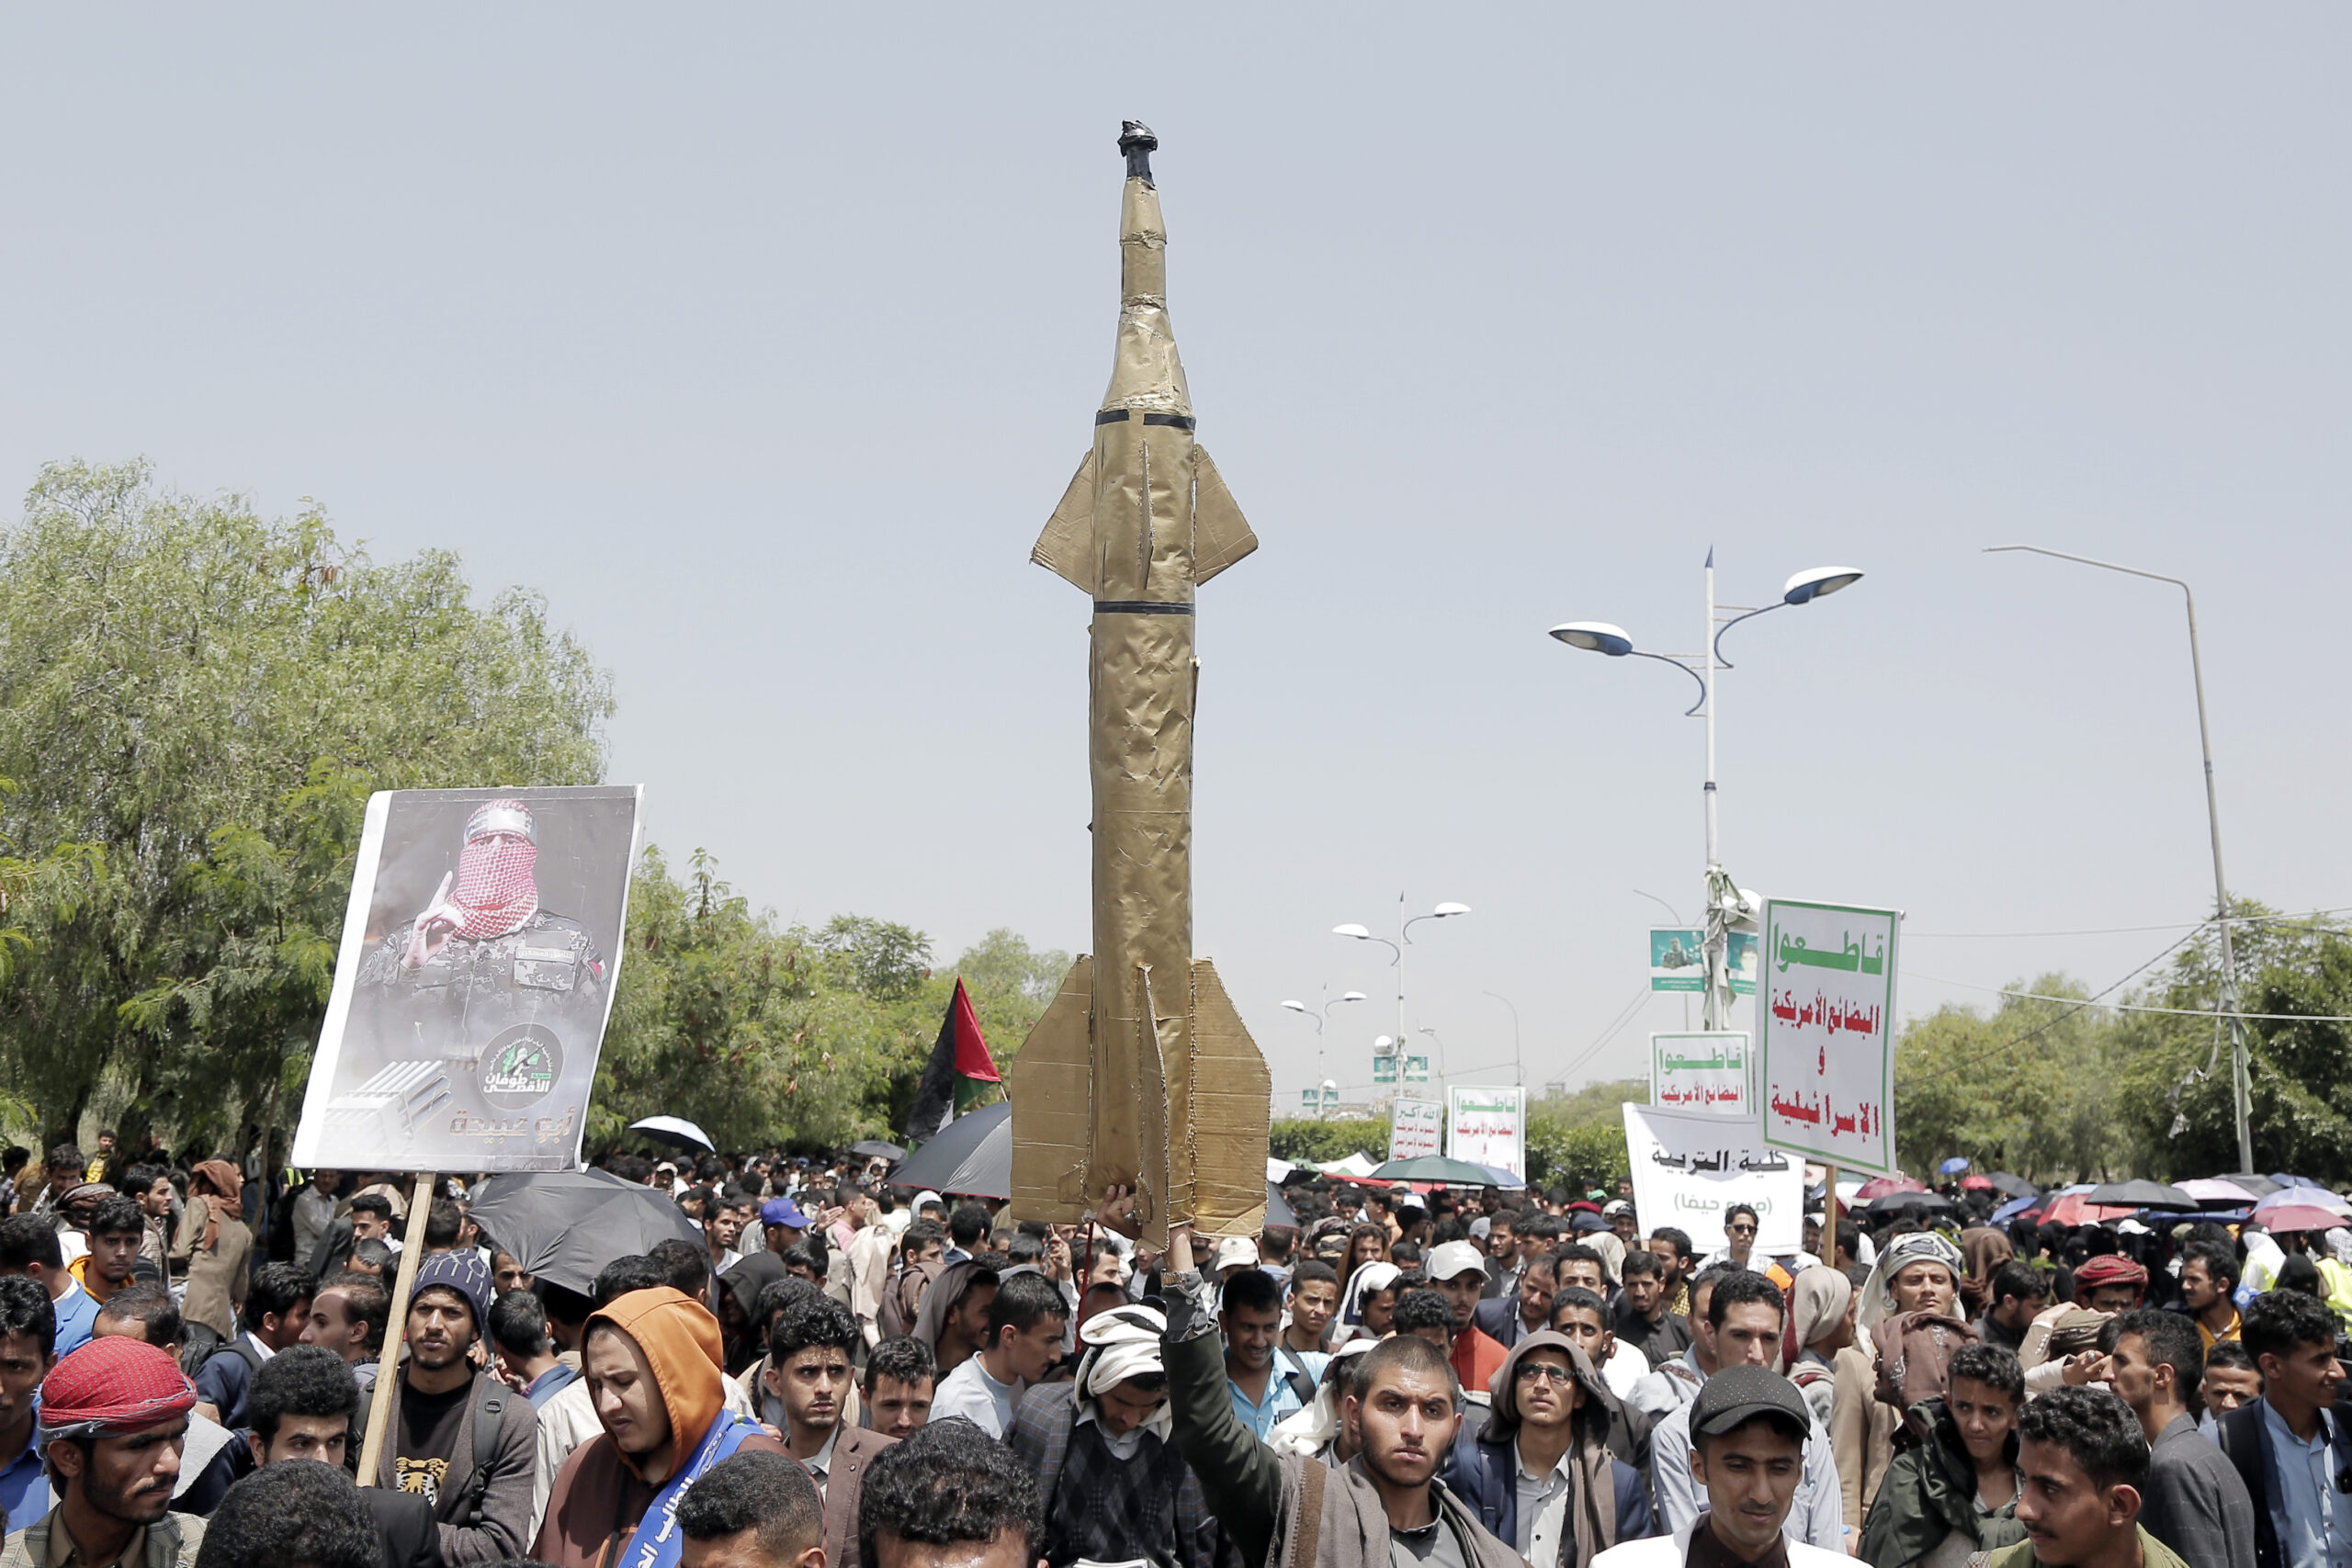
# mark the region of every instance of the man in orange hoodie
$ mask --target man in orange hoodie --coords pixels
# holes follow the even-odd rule
[[[676,1568],[684,1538],[673,1517],[679,1502],[696,1477],[739,1450],[785,1452],[785,1444],[766,1435],[756,1421],[725,1412],[720,1325],[707,1310],[689,1296],[665,1286],[628,1292],[589,1318],[582,1335],[582,1373],[604,1432],[572,1452],[557,1476],[531,1555],[554,1568]]]

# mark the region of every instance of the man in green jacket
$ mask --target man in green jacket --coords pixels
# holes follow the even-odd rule
[[[2074,1386],[2058,1388],[2028,1403],[2018,1420],[2020,1489],[2016,1514],[2027,1531],[2027,1541],[1971,1557],[1972,1568],[2189,1568],[2186,1562],[2137,1524],[2149,1461],[2149,1448],[2137,1419],[2123,1400],[2105,1389]]]
[[[1170,1309],[1162,1348],[1176,1443],[1246,1563],[1272,1568],[1525,1568],[1517,1554],[1481,1526],[1476,1517],[1437,1479],[1459,1427],[1456,1382],[1443,1351],[1419,1337],[1399,1335],[1369,1350],[1341,1417],[1361,1428],[1362,1450],[1345,1467],[1333,1469],[1313,1457],[1277,1454],[1246,1428],[1233,1412],[1213,1310],[1195,1264],[1189,1226],[1172,1227],[1166,1263]]]

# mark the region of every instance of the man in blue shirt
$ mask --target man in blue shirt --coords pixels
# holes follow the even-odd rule
[[[198,1412],[232,1429],[246,1426],[245,1403],[252,1376],[266,1359],[300,1340],[316,1285],[307,1269],[292,1263],[272,1262],[254,1271],[241,1314],[243,1331],[214,1350],[197,1373]]]
[[[30,1279],[0,1278],[0,1507],[11,1530],[43,1516],[53,1506],[38,1438],[38,1387],[54,1362],[50,1350],[54,1338],[55,1314],[46,1291]]]
[[[31,1280],[45,1291],[52,1303],[55,1319],[52,1354],[60,1359],[88,1340],[99,1303],[84,1290],[65,1267],[61,1241],[51,1215],[26,1213],[0,1222],[0,1276],[21,1276]]]
[[[1232,1272],[1223,1284],[1219,1319],[1225,1340],[1225,1359],[1234,1414],[1261,1442],[1268,1440],[1276,1423],[1305,1406],[1292,1379],[1280,1374],[1274,1355],[1282,1312],[1282,1286],[1270,1273],[1250,1266]]]
[[[2336,1358],[2335,1315],[2316,1298],[2293,1290],[2273,1289],[2245,1307],[2241,1339],[2264,1373],[2263,1396],[2221,1418],[2220,1443],[2256,1503],[2256,1552],[2257,1568],[2352,1568],[2352,1426],[2337,1404],[2346,1372]]]

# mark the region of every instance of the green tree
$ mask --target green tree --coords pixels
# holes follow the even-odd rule
[[[2251,900],[2232,900],[2239,1006],[2256,1017],[2248,1021],[2252,1134],[2256,1170],[2290,1170],[2332,1185],[2352,1179],[2352,1033],[2335,1019],[2352,1014],[2352,938],[2339,922],[2317,916],[2292,919]],[[2179,1011],[2130,1013],[2117,1026],[2127,1063],[2120,1096],[2142,1170],[2177,1179],[2238,1168],[2228,1031],[2213,1015],[2221,1006],[2219,944],[2210,927],[2155,981],[2129,998],[2137,1004]]]
[[[1530,1105],[1527,1137],[1529,1180],[1539,1188],[1566,1187],[1579,1193],[1602,1187],[1613,1194],[1615,1179],[1630,1167],[1621,1107],[1625,1103],[1648,1104],[1648,1084],[1641,1078],[1594,1082],[1571,1094],[1550,1094]]]
[[[510,591],[478,607],[456,556],[435,551],[384,565],[340,541],[314,503],[290,518],[263,518],[240,496],[200,500],[157,490],[145,464],[45,468],[18,523],[0,534],[0,773],[17,786],[0,803],[0,836],[13,854],[0,979],[0,1066],[14,1091],[37,1109],[43,1138],[72,1136],[85,1111],[102,1103],[133,1143],[153,1121],[168,1125],[183,1146],[246,1145],[290,1110],[285,1091],[302,1083],[327,991],[366,793],[381,788],[586,784],[600,776],[610,680],[528,592]]]
[[[625,1141],[627,1123],[650,1114],[669,1113],[694,1121],[727,1149],[778,1144],[829,1150],[865,1137],[896,1136],[961,972],[996,1059],[1035,1021],[1069,964],[1063,953],[1033,951],[1015,932],[993,931],[947,971],[933,968],[929,938],[906,926],[867,917],[840,916],[817,930],[781,926],[718,877],[715,860],[697,849],[681,880],[656,848],[648,850],[633,878],[628,942],[592,1101],[587,1137],[591,1148]]]
[[[1895,1068],[1895,1124],[1900,1166],[1913,1173],[1931,1172],[1946,1156],[1966,1156],[1984,1168],[2006,1169],[2039,1181],[2068,1181],[2129,1173],[2133,1164],[2133,1138],[2120,1118],[2119,1075],[2125,1055],[2113,1012],[2072,1002],[2009,997],[1988,1013],[1951,1004],[1905,1024],[1898,1036]],[[2086,988],[2063,975],[2047,974],[2008,988],[2042,997],[2085,998]]]
[[[1289,1118],[1274,1121],[1270,1128],[1269,1149],[1272,1157],[1293,1162],[1329,1163],[1361,1152],[1377,1164],[1385,1159],[1391,1138],[1391,1120],[1385,1114],[1378,1117],[1340,1120]]]

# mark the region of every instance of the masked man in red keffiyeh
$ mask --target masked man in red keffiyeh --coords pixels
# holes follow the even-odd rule
[[[484,803],[470,813],[457,860],[423,908],[389,931],[360,969],[358,989],[379,1021],[379,1050],[385,1059],[435,1057],[478,1063],[481,1090],[489,1107],[504,1111],[528,1111],[553,1087],[567,1052],[592,1049],[603,1019],[606,965],[593,934],[580,922],[543,908],[537,881],[538,828],[526,802],[503,797]]]

